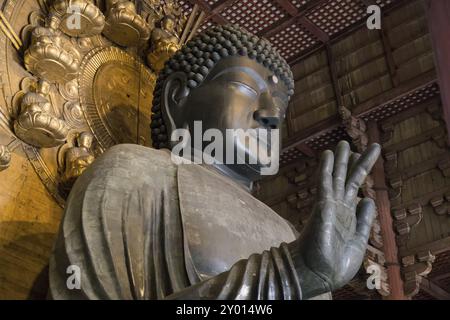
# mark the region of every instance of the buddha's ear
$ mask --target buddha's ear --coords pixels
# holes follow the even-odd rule
[[[188,78],[184,72],[175,72],[168,76],[164,83],[162,90],[161,108],[164,121],[167,127],[167,131],[170,139],[171,132],[178,128],[182,128],[186,125],[182,122],[185,119],[183,106],[184,107],[186,99],[190,92],[188,85]]]

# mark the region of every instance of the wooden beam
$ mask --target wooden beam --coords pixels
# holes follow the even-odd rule
[[[187,0],[193,5],[197,4],[206,14],[204,21],[211,20],[218,24],[227,24],[229,23],[224,17],[217,13],[213,11],[213,10],[209,4],[204,0]]]
[[[353,115],[357,117],[361,117],[368,114],[389,103],[397,100],[407,95],[431,84],[436,82],[436,74],[432,71],[411,80],[398,87],[381,94],[357,106],[353,111]],[[285,151],[324,133],[328,132],[339,127],[341,122],[341,120],[337,113],[336,114],[290,136],[284,143],[285,147],[282,149]]]
[[[346,37],[357,30],[362,28],[366,28],[366,19],[362,19],[347,27],[332,36],[329,41],[332,43],[335,43]],[[306,57],[310,55],[312,51],[315,51],[323,46],[323,43],[321,44],[300,52],[289,59],[289,64],[292,65],[296,63]],[[410,2],[412,0],[399,0],[391,2],[391,4],[383,8],[383,16],[394,10]],[[293,23],[293,18],[287,18],[279,22],[284,24],[283,29]],[[275,26],[270,26],[272,27],[267,28],[266,32],[271,32],[271,28]],[[316,7],[320,6],[320,3],[312,7],[313,10]],[[277,33],[271,33],[272,35]]]
[[[287,17],[280,20],[274,24],[270,25],[269,26],[258,33],[258,36],[267,38],[267,39],[277,34],[283,30],[294,24],[296,19],[297,18]]]
[[[293,66],[303,60],[317,53],[318,51],[323,50],[324,46],[324,44],[319,42],[318,43],[314,45],[307,50],[302,51],[298,54],[293,56],[287,60],[288,64],[291,66]]]
[[[440,274],[437,276],[433,276],[432,278],[433,282],[438,282],[445,279],[450,278],[450,271],[448,272],[447,272]]]
[[[330,38],[329,37],[327,33],[326,33],[321,29],[313,23],[305,16],[302,16],[298,18],[298,23],[299,23],[308,31],[312,34],[323,43],[328,43]]]
[[[383,152],[387,153],[396,152],[401,152],[415,146],[426,142],[433,138],[434,136],[438,136],[442,134],[445,130],[440,126],[435,127],[420,133],[422,134],[405,139],[401,141],[383,148]]]
[[[413,177],[423,173],[427,172],[436,168],[438,168],[439,163],[443,161],[448,160],[449,157],[447,153],[444,153],[427,160],[421,162],[417,164],[400,170],[396,169],[394,172],[402,178],[402,180],[407,180]]]
[[[407,109],[400,113],[390,117],[387,120],[383,121],[383,125],[394,125],[398,123],[406,120],[419,114],[426,112],[429,107],[435,106],[439,104],[440,102],[440,97],[436,96],[436,97],[431,98],[408,109]]]
[[[380,106],[386,105],[407,96],[412,93],[431,84],[436,83],[436,74],[434,70],[425,73],[420,75],[406,82],[401,85],[383,93],[382,93],[359,105],[352,112],[357,116],[361,117],[370,113],[375,109]]]
[[[375,0],[361,0],[361,1],[364,5],[368,7],[369,6],[375,4],[376,4]]]
[[[391,45],[387,35],[384,29],[380,29],[379,32],[380,37],[383,47],[385,54],[386,59],[388,68],[392,83],[394,87],[398,86],[399,81],[397,75],[397,69],[394,58]]]
[[[440,287],[435,283],[433,281],[429,280],[426,278],[422,278],[420,285],[420,289],[437,299],[440,300],[450,300],[450,293],[446,291]]]
[[[431,37],[434,50],[435,59],[443,106],[444,117],[447,127],[448,137],[448,141],[450,144],[450,62],[450,43],[448,33],[450,29],[450,1],[446,0],[427,0],[425,3],[428,22]]]
[[[336,62],[332,53],[331,47],[327,43],[326,47],[326,51],[328,60],[328,66],[332,83],[333,89],[336,99],[338,108],[342,106],[343,106],[343,96],[342,98],[341,92],[338,81]]]
[[[390,287],[390,295],[385,299],[392,300],[406,300],[403,288],[403,282],[400,271],[400,262],[398,256],[398,251],[391,213],[391,207],[388,194],[387,187],[385,183],[386,180],[384,166],[384,161],[381,156],[373,168],[372,176],[374,181],[374,188],[376,192],[376,203],[378,212],[378,216],[380,223],[381,233],[383,240],[383,251],[385,256],[389,287]],[[368,134],[370,143],[380,143],[380,134],[377,123],[372,121],[368,123]]]
[[[216,14],[219,14],[225,9],[231,5],[238,0],[223,0],[218,2],[212,7],[212,12]]]
[[[316,158],[317,156],[317,152],[311,148],[305,143],[301,144],[299,144],[296,148],[305,155],[312,158]]]
[[[296,12],[293,11],[292,7],[288,8],[286,3],[284,4],[288,10],[284,9],[290,14],[290,18],[289,16],[283,19],[261,31],[258,35],[263,37],[268,38],[275,35],[279,32],[294,24],[298,22],[300,18],[307,15],[310,11],[325,3],[329,0],[311,0],[304,6],[302,11],[298,11],[294,6]],[[276,1],[281,5],[285,1],[279,0]]]
[[[449,186],[445,186],[445,187],[426,193],[407,201],[402,202],[399,204],[392,206],[392,212],[399,210],[406,209],[413,205],[419,204],[422,206],[426,206],[430,204],[430,200],[436,197],[441,197],[446,194],[450,192]],[[432,251],[433,254],[437,252],[436,254],[442,253],[442,251],[450,250],[450,242],[443,242],[435,245],[439,245],[442,247],[433,247],[435,243],[429,243],[424,245],[417,248],[408,248],[403,246],[399,247],[400,255],[402,258],[409,255],[413,255],[416,253],[426,251]],[[438,250],[434,252],[433,250]]]
[[[282,152],[286,151],[303,143],[316,136],[319,136],[324,133],[328,132],[332,130],[340,127],[341,119],[337,114],[332,116],[317,123],[310,127],[304,129],[288,138],[284,143],[285,147],[283,148]]]
[[[294,6],[290,0],[275,0],[275,2],[279,4],[281,8],[282,8],[291,16],[297,16],[298,12],[298,11],[295,5]]]
[[[208,14],[212,12],[210,5],[204,0],[187,0],[193,5],[197,4],[200,8]]]
[[[445,238],[413,248],[402,248],[400,249],[400,253],[401,257],[410,256],[408,255],[413,255],[419,252],[425,252],[429,251],[434,255],[438,255],[445,252],[450,251],[450,235]]]

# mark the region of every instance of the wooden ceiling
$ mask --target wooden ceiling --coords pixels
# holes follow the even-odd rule
[[[202,26],[201,30],[213,24],[236,24],[256,34],[269,40],[281,53],[290,64],[294,64],[310,52],[349,32],[354,28],[366,23],[367,15],[367,6],[371,4],[378,4],[386,12],[402,4],[404,0],[261,0],[183,0],[179,1],[187,15],[196,3],[208,14]]]

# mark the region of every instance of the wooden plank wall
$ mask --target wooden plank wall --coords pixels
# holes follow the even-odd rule
[[[398,222],[397,227],[399,234],[408,231],[405,236],[399,236],[397,243],[402,251],[410,251],[427,243],[439,240],[450,236],[450,213],[446,196],[450,196],[450,154],[446,139],[445,123],[442,119],[442,111],[439,99],[418,106],[416,114],[411,114],[403,119],[399,118],[384,122],[385,134],[385,141],[383,145],[384,154],[390,159],[387,163],[387,177],[390,188],[390,197],[394,215]],[[406,212],[408,218],[403,218]]]
[[[383,21],[383,35],[379,31],[360,28],[350,35],[331,44],[331,52],[335,58],[339,89],[346,109],[356,110],[400,88],[405,92],[417,85],[417,80],[433,78],[434,73],[433,56],[423,8],[422,1],[413,1],[408,5],[390,13]],[[296,91],[289,108],[288,126],[289,136],[295,135],[314,126],[321,121],[332,118],[339,118],[337,113],[338,99],[334,94],[329,61],[326,49],[318,51],[292,67],[296,81]],[[284,216],[293,216],[287,205],[288,197],[305,188],[299,181],[298,177],[295,183],[295,177],[305,175],[313,178],[312,167],[318,161],[304,156],[301,160],[282,169],[278,176],[269,178],[260,184],[259,197],[278,210]],[[324,148],[313,146],[319,151]],[[312,186],[311,180],[307,185]]]
[[[329,55],[324,47],[302,60],[292,67],[295,79],[296,91],[291,101],[287,119],[289,131],[287,139],[294,137],[326,120],[338,118],[338,106],[340,101],[349,109],[358,113],[377,102],[376,98],[387,94],[397,88],[405,92],[413,89],[424,79],[435,78],[432,48],[422,1],[413,1],[407,5],[389,13],[383,20],[382,31],[376,30],[369,30],[364,26],[344,38],[333,40],[330,46]],[[334,68],[337,79],[337,95],[333,87],[332,73]]]
[[[295,136],[327,119],[339,119],[337,111],[340,101],[357,116],[364,111],[380,104],[380,99],[394,98],[436,79],[432,47],[422,0],[412,2],[383,18],[383,31],[370,31],[365,28],[360,28],[350,35],[331,44],[330,51],[335,64],[331,63],[325,48],[316,52],[293,67],[296,83],[296,93],[291,103],[288,119],[289,137]],[[382,116],[374,114],[382,133],[382,143],[387,181],[400,254],[400,258],[405,258],[403,273],[407,284],[405,291],[414,296],[417,290],[410,286],[416,280],[407,279],[411,274],[411,268],[425,262],[425,269],[412,274],[429,273],[428,266],[433,260],[427,253],[433,254],[431,244],[450,238],[450,152],[446,142],[447,134],[442,115],[441,101],[438,95],[424,98],[417,92],[406,109],[401,101],[393,106],[394,111]],[[282,168],[278,176],[269,178],[259,184],[258,197],[291,222],[301,231],[308,219],[315,192],[317,159],[304,156],[294,163]],[[335,69],[338,82],[338,97],[333,90],[331,67]],[[319,145],[309,145],[319,152],[324,148]],[[334,147],[335,141],[327,146]]]

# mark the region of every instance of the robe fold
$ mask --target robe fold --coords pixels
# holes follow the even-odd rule
[[[110,149],[96,160],[76,182],[69,197],[50,262],[50,297],[54,299],[286,299],[301,299],[301,290],[293,262],[285,244],[295,240],[295,234],[290,225],[269,208],[254,198],[229,179],[198,165],[176,165],[172,162],[170,153],[133,145],[120,145]],[[81,280],[79,289],[69,285],[76,275],[70,266],[75,266],[80,272]]]

